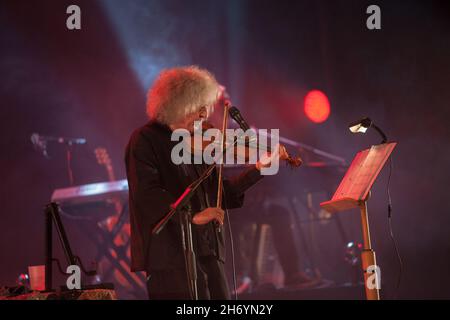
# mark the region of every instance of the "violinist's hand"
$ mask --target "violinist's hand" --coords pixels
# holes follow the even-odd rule
[[[289,156],[287,152],[285,147],[279,144],[277,144],[274,149],[275,151],[271,152],[267,152],[266,154],[262,156],[256,164],[256,168],[261,171],[261,168],[269,167],[274,159],[278,158],[280,160],[286,160]]]
[[[192,222],[197,225],[203,225],[209,223],[209,222],[214,220],[218,222],[222,225],[223,225],[224,219],[224,211],[220,208],[214,207],[210,207],[194,215]]]

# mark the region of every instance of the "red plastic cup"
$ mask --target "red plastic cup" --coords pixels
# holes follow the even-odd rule
[[[36,266],[29,266],[28,268],[30,283],[31,289],[37,291],[44,291],[45,289],[45,265],[38,265]]]

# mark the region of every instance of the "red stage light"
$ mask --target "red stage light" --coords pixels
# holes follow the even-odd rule
[[[304,111],[307,117],[313,122],[317,123],[321,123],[327,120],[330,114],[330,104],[328,99],[326,95],[322,92],[318,90],[313,90],[308,92],[304,100]]]

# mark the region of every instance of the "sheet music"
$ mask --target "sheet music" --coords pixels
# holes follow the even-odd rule
[[[353,160],[348,170],[335,193],[331,201],[339,200],[345,198],[350,198],[356,200],[365,200],[375,180],[397,143],[388,143],[390,144],[385,144],[373,146],[369,149],[364,150],[358,153]]]

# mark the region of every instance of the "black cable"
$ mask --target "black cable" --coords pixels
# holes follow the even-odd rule
[[[235,299],[237,302],[238,298],[237,291],[237,286],[235,258],[234,244],[233,237],[229,215],[228,209],[225,209],[225,212],[227,217],[228,227],[228,231],[230,239],[231,254],[232,260],[233,279],[234,293]]]
[[[393,231],[391,217],[392,219],[392,202],[390,192],[390,185],[391,177],[393,169],[393,158],[391,154],[390,159],[390,167],[387,186],[388,206],[388,221],[390,237],[394,246],[398,261],[399,267],[399,272],[398,276],[397,283],[394,295],[394,299],[397,299],[398,294],[403,270],[403,263]]]
[[[238,300],[237,291],[237,281],[236,272],[235,257],[234,244],[232,230],[229,214],[226,202],[225,203],[225,210],[224,210],[226,215],[228,226],[228,231],[230,239],[231,254],[232,260],[233,280],[234,294],[236,302]],[[223,190],[223,195],[226,200],[226,192],[224,187]]]
[[[52,258],[52,262],[56,262],[59,272],[63,275],[71,275],[67,273],[63,270],[60,262],[59,259],[55,258]]]

